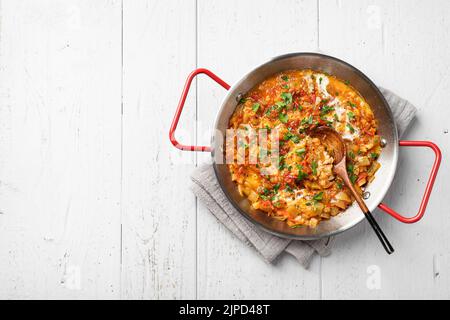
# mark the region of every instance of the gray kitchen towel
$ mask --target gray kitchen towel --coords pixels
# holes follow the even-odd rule
[[[250,222],[239,213],[228,200],[218,183],[216,177],[214,170],[211,164],[203,164],[194,170],[191,176],[192,183],[191,188],[193,192],[204,206],[223,224],[238,238],[247,245],[253,247],[263,258],[267,263],[273,263],[284,251],[295,257],[304,268],[308,268],[312,258],[316,253],[321,256],[325,256],[329,255],[333,241],[332,237],[326,239],[307,241],[291,240],[278,237],[268,233]],[[399,136],[402,136],[405,131],[414,118],[416,113],[415,106],[386,89],[380,88],[381,92],[385,97],[393,113],[397,125]]]

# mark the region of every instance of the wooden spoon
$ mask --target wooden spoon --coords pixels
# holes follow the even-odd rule
[[[318,137],[325,146],[327,150],[334,159],[334,172],[344,181],[345,185],[349,188],[357,202],[382,244],[388,254],[395,252],[393,248],[370,212],[360,194],[355,189],[352,182],[350,180],[347,172],[346,163],[346,146],[340,134],[330,127],[322,126],[315,129],[311,132],[311,136]]]

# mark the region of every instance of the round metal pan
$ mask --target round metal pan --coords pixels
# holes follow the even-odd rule
[[[371,107],[378,122],[378,133],[386,143],[379,159],[381,167],[377,172],[374,180],[366,189],[370,195],[366,201],[368,208],[372,211],[378,206],[402,222],[410,223],[418,221],[423,215],[440,162],[440,151],[436,145],[427,141],[408,141],[403,145],[430,147],[436,153],[436,158],[418,215],[410,218],[405,218],[385,205],[380,203],[386,194],[394,178],[397,167],[399,147],[398,133],[391,109],[378,88],[371,80],[355,67],[343,61],[333,57],[316,53],[291,53],[274,58],[248,72],[242,79],[230,87],[229,85],[207,69],[198,69],[190,75],[183,92],[170,132],[170,139],[176,147],[183,150],[198,151],[210,151],[212,155],[213,166],[219,183],[224,193],[232,204],[242,215],[268,232],[282,237],[294,239],[316,239],[330,236],[344,231],[354,226],[363,220],[364,216],[356,203],[340,214],[328,220],[321,221],[316,228],[303,227],[291,228],[286,223],[269,217],[266,213],[252,208],[250,202],[239,194],[235,183],[231,180],[231,176],[227,166],[224,161],[223,138],[228,127],[229,120],[237,105],[240,97],[262,81],[275,74],[283,71],[297,69],[310,69],[329,74],[350,82],[352,86],[361,94]],[[222,86],[229,90],[222,103],[217,115],[212,136],[212,147],[184,146],[175,139],[174,133],[192,80],[199,73],[205,73]]]

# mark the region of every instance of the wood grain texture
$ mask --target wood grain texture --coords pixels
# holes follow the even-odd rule
[[[379,85],[389,88],[409,100],[419,108],[417,119],[408,132],[406,139],[432,140],[440,146],[443,152],[443,161],[425,217],[417,224],[403,225],[380,211],[375,216],[397,251],[391,256],[387,256],[375,236],[366,223],[362,224],[338,237],[333,255],[323,261],[322,275],[323,281],[323,298],[448,298],[450,293],[448,268],[450,260],[450,237],[447,231],[450,226],[450,220],[446,218],[450,199],[444,195],[450,176],[446,160],[450,144],[448,136],[448,103],[450,96],[448,91],[450,63],[448,59],[450,49],[449,20],[442,18],[450,14],[450,3],[436,0],[433,4],[418,1],[326,1],[320,0],[320,47],[323,52],[337,56],[360,68]],[[433,160],[433,154],[431,150],[401,148],[397,175],[385,202],[402,213],[412,215],[416,213]],[[373,282],[378,272],[380,276],[379,288]]]
[[[290,52],[315,50],[317,45],[316,12],[316,3],[311,1],[286,1],[281,4],[271,1],[198,1],[198,65],[209,68],[230,83],[238,80],[250,69],[277,55]],[[200,204],[198,212],[198,298],[205,299],[227,298],[240,299],[251,298],[298,299],[319,297],[319,261],[315,260],[309,271],[304,270],[292,257],[282,257],[276,266],[266,264],[251,248],[247,247],[236,238],[224,227]],[[200,79],[198,86],[199,127],[198,137],[199,143],[208,143],[215,117],[225,91],[207,79]],[[210,155],[200,155],[199,162],[207,161]]]
[[[195,1],[153,1],[124,1],[123,16],[124,56],[123,81],[124,85],[123,108],[123,205],[122,299],[168,299],[195,298],[196,264],[196,205],[195,198],[189,189],[189,173],[194,167],[195,161],[194,154],[177,150],[169,142],[168,131],[184,82],[188,74],[195,66]],[[186,144],[195,142],[195,90],[188,100],[180,121],[180,128],[177,132],[177,138]]]
[[[0,72],[0,298],[119,298],[120,274],[120,101],[120,40],[121,10],[119,1],[1,1]]]

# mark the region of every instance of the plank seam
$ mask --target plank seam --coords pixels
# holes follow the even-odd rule
[[[316,4],[317,6],[316,11],[317,9],[317,26],[316,24],[317,30],[317,50],[320,51],[320,4],[320,0],[317,0]]]
[[[123,61],[124,51],[124,17],[123,13],[124,11],[123,0],[121,2],[121,107],[120,140],[121,138],[120,145],[120,205],[120,262],[119,288],[119,296],[122,300],[122,284],[123,262],[123,226],[122,222],[123,210],[123,144],[124,140],[123,129],[123,116],[124,102],[123,96],[124,70],[124,65]]]

